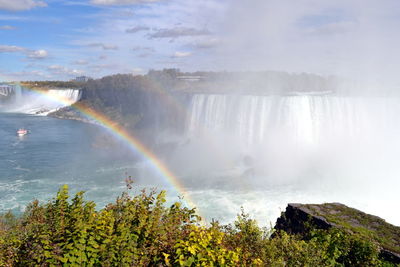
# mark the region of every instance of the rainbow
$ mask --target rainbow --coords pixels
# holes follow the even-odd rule
[[[65,105],[68,105],[74,108],[106,129],[116,138],[123,141],[132,151],[137,152],[144,158],[148,159],[154,169],[181,195],[182,199],[188,208],[193,208],[195,207],[194,203],[188,195],[185,188],[180,181],[165,164],[134,136],[120,125],[109,118],[105,115],[87,106],[81,102],[72,103],[71,100],[56,95],[46,94],[44,90],[24,87],[24,88]],[[197,212],[199,214],[198,209]]]

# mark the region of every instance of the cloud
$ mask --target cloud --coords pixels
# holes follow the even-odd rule
[[[136,46],[131,49],[131,50],[135,52],[144,52],[153,53],[157,51],[155,49],[151,47],[141,46]]]
[[[107,73],[111,70],[114,70],[118,68],[118,66],[114,64],[110,63],[101,63],[99,64],[93,64],[87,67],[92,71],[92,72],[97,74],[98,75],[100,73]],[[93,76],[95,76],[94,74]]]
[[[27,80],[36,80],[47,79],[52,78],[50,77],[52,76],[48,75],[42,71],[38,70],[26,71],[18,71],[14,72],[4,71],[0,70],[0,76],[7,77],[6,81],[7,79],[8,81]]]
[[[118,50],[118,46],[109,44],[99,43],[93,43],[86,45],[90,47],[102,48],[104,50]]]
[[[131,5],[147,3],[152,3],[161,1],[163,0],[92,0],[89,2],[95,5]]]
[[[47,51],[42,49],[40,50],[33,50],[26,48],[17,46],[1,45],[0,46],[0,53],[21,53],[25,55],[28,59],[34,59],[32,60],[40,59],[44,59],[48,57],[48,53]]]
[[[170,29],[165,28],[161,29],[157,29],[154,33],[150,34],[149,35],[150,38],[155,38],[153,39],[160,38],[169,38],[174,39],[182,37],[187,37],[200,36],[209,35],[212,33],[211,32],[205,29],[200,30],[200,29],[184,27],[176,27],[174,28],[168,28]]]
[[[80,70],[74,69],[70,69],[66,67],[59,65],[51,65],[47,67],[47,70],[54,75],[64,75],[73,76],[82,75],[84,72]]]
[[[0,10],[19,11],[28,10],[37,7],[46,7],[47,5],[44,1],[30,0],[0,0]]]
[[[29,20],[26,16],[22,16],[10,15],[0,15],[0,21],[25,21]]]
[[[184,62],[191,70],[204,67],[198,64],[190,65],[201,57],[201,61],[206,61],[206,55],[210,50],[205,51],[206,47],[210,49],[214,41],[202,42],[200,40],[216,38],[216,21],[221,20],[222,8],[227,0],[165,0],[155,4],[107,8],[95,9],[94,13],[88,13],[89,18],[96,21],[90,25],[92,32],[79,32],[71,41],[72,45],[81,46],[76,54],[83,53],[96,59],[101,54],[107,54],[107,59],[92,60],[85,68],[90,76],[106,75],[112,73],[128,71],[133,67],[139,67],[144,69],[163,68],[158,62],[163,59],[169,61],[168,66],[173,67],[173,61],[181,67]],[[89,68],[95,62],[99,63],[114,64],[114,68],[106,68],[98,72]],[[118,51],[104,51],[102,44],[111,44],[118,47]],[[191,56],[185,56],[178,53],[175,57],[175,51],[197,51]],[[126,11],[128,16],[119,15],[122,11]],[[81,59],[80,55],[70,61]],[[201,53],[197,53],[198,49],[205,49]],[[198,47],[188,45],[195,43]]]
[[[4,26],[0,26],[0,30],[15,30],[16,28],[16,27],[8,25],[2,25]]]
[[[34,50],[32,51],[27,51],[26,54],[28,58],[33,59],[43,59],[48,57],[48,52],[45,50]]]
[[[73,64],[78,65],[87,65],[89,62],[86,60],[75,60],[73,63]]]
[[[153,54],[147,53],[142,53],[137,56],[140,58],[147,58],[151,56]]]
[[[336,22],[324,24],[319,26],[311,27],[306,30],[306,33],[313,35],[333,35],[346,33],[350,32],[354,30],[356,26],[356,22],[344,21],[339,21],[341,22]]]
[[[28,49],[20,47],[16,46],[2,45],[0,45],[0,53],[7,53],[20,52],[24,52]]]
[[[126,33],[136,33],[142,31],[146,31],[150,29],[149,27],[145,26],[135,26],[135,27],[127,29],[126,28]]]
[[[148,58],[155,54],[156,52],[157,51],[153,48],[151,47],[137,46],[130,49],[134,52],[139,52],[139,54],[137,56],[140,58]]]
[[[221,42],[222,41],[217,38],[209,38],[202,40],[198,40],[194,42],[189,44],[188,46],[197,49],[208,49],[217,47]]]
[[[181,52],[177,51],[177,53],[176,51],[172,57],[175,58],[182,58],[187,57],[192,55],[192,52]]]

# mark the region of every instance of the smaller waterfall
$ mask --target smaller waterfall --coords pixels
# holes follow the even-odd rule
[[[46,115],[59,109],[64,107],[69,106],[75,103],[80,99],[81,95],[81,91],[77,89],[53,89],[45,91],[41,91],[40,93],[22,89],[20,87],[15,89],[16,99],[15,103],[10,106],[7,110],[8,112],[12,112],[29,114]]]

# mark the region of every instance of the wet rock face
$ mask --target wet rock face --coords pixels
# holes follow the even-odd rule
[[[327,230],[334,227],[342,229],[351,233],[364,233],[368,230],[369,236],[372,236],[381,248],[380,257],[388,261],[396,264],[400,264],[400,227],[389,224],[379,217],[371,215],[349,207],[339,203],[313,204],[307,204],[291,203],[277,220],[274,230],[282,230],[290,234],[299,234],[305,237],[312,229],[318,229]]]

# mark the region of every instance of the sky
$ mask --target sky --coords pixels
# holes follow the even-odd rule
[[[95,78],[117,73],[144,74],[150,69],[178,68],[184,71],[208,70],[215,71],[247,71],[272,70],[294,72],[307,72],[326,75],[340,75],[378,81],[385,79],[397,80],[397,68],[400,61],[400,34],[400,0],[246,0],[33,0],[0,0],[0,80],[66,80],[83,75]]]

